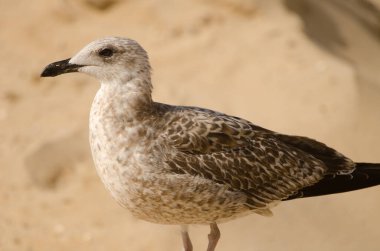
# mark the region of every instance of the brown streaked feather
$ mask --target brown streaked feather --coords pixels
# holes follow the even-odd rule
[[[167,144],[177,150],[172,156],[165,159],[173,172],[203,177],[223,185],[234,191],[239,191],[247,195],[247,205],[251,208],[264,208],[276,201],[283,200],[303,189],[316,183],[327,174],[351,171],[354,167],[353,162],[334,150],[319,142],[305,137],[289,136],[276,133],[254,125],[248,121],[212,111],[193,107],[176,107],[175,112],[171,111],[171,117],[166,125],[167,129],[162,135]],[[186,116],[185,120],[177,118]]]
[[[166,140],[167,144],[179,150],[194,153],[208,153],[221,151],[225,149],[235,148],[249,144],[248,142],[250,138],[255,132],[248,121],[241,120],[236,120],[236,118],[227,116],[223,114],[208,110],[194,107],[176,107],[169,113],[171,118],[167,118],[166,128],[163,136]]]
[[[318,141],[305,137],[284,135],[282,134],[276,134],[277,138],[285,143],[301,150],[307,153],[312,155],[316,158],[322,161],[328,168],[328,172],[332,174],[342,174],[351,172],[355,166],[354,162],[335,150]]]

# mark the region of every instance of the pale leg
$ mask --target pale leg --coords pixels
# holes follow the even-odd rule
[[[210,226],[210,230],[211,230],[209,235],[208,236],[209,241],[207,251],[214,251],[220,237],[220,232],[216,223],[211,223]]]
[[[192,245],[188,232],[188,226],[186,225],[181,225],[181,232],[183,243],[184,251],[192,251],[193,249]]]

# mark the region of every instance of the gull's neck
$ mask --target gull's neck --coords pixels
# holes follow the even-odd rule
[[[140,143],[146,132],[146,127],[152,123],[149,122],[153,109],[153,102],[151,98],[151,89],[149,84],[138,78],[122,83],[112,82],[102,83],[95,97],[91,108],[90,119],[90,139],[93,155],[99,166],[102,159],[96,159],[101,158],[100,151],[106,151],[109,156],[117,155],[121,149],[119,143],[131,150],[127,153],[132,153],[136,146]]]
[[[127,81],[110,81],[101,83],[101,87],[94,101],[101,102],[102,110],[110,112],[109,116],[110,115],[121,118],[125,117],[138,119],[140,117],[144,115],[152,109],[153,102],[151,96],[152,86],[151,88],[150,78],[134,78]]]

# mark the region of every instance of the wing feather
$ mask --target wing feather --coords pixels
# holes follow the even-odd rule
[[[167,118],[166,130],[161,136],[174,151],[170,151],[170,155],[165,159],[172,171],[181,174],[189,174],[202,177],[225,186],[230,190],[242,192],[247,195],[247,205],[251,208],[265,208],[270,204],[276,201],[283,200],[296,193],[303,188],[315,184],[328,173],[352,169],[350,160],[323,144],[309,138],[284,135],[276,133],[254,125],[247,121],[242,119],[211,111],[192,107],[179,108]]]

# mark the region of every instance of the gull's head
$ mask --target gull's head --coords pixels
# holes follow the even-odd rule
[[[111,82],[121,83],[126,82],[135,78],[148,78],[150,81],[150,65],[146,51],[135,41],[127,38],[115,37],[106,37],[92,42],[86,46],[71,58],[52,63],[45,67],[45,68],[41,74],[42,77],[53,77],[64,73],[75,72],[82,72],[95,77],[102,83],[113,83]]]

